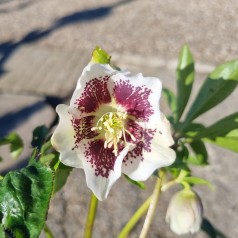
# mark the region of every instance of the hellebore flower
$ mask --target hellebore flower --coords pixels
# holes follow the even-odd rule
[[[188,233],[192,233],[192,234],[196,232],[200,229],[202,221],[203,209],[202,203],[200,197],[194,192],[189,189],[185,189],[175,194],[172,198],[169,205],[166,216],[166,223],[170,223],[170,227],[172,231],[178,235],[186,234]]]
[[[132,77],[129,72],[117,71],[107,64],[102,64],[90,63],[83,71],[73,95],[69,106],[63,105],[58,105],[56,110],[60,118],[59,124],[52,137],[52,143],[56,150],[60,152],[60,158],[61,162],[69,166],[80,168],[84,169],[87,184],[100,201],[105,199],[113,183],[120,177],[122,172],[134,180],[144,181],[158,168],[172,164],[175,159],[175,152],[168,147],[174,143],[171,135],[169,123],[159,109],[159,100],[161,92],[161,81],[157,78],[145,78],[140,74]]]

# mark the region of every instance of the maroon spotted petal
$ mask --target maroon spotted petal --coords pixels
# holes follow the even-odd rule
[[[108,178],[110,171],[114,169],[114,165],[116,160],[116,157],[113,152],[113,148],[104,148],[104,141],[102,140],[95,140],[89,142],[87,147],[85,149],[85,155],[87,162],[91,164],[91,165],[95,170],[95,175],[103,177]]]
[[[117,103],[121,105],[125,108],[127,109],[128,114],[135,116],[138,119],[143,119],[144,121],[148,121],[150,116],[153,114],[153,110],[151,105],[148,99],[152,91],[145,86],[138,86],[136,87],[131,84],[129,80],[119,80],[121,81],[115,83],[115,86],[113,90],[115,98]]]
[[[75,132],[75,137],[74,135],[75,141],[75,145],[73,149],[78,148],[78,144],[79,144],[81,140],[86,139],[91,139],[98,135],[98,133],[94,131],[91,130],[92,126],[93,128],[94,118],[96,117],[92,116],[88,116],[79,119],[72,117],[71,121],[73,128]]]
[[[101,104],[111,103],[111,98],[107,85],[109,78],[109,76],[104,76],[106,77],[101,77],[92,79],[87,82],[84,90],[81,97],[78,100],[77,98],[75,103],[74,103],[77,107],[82,113],[86,113],[95,112]]]

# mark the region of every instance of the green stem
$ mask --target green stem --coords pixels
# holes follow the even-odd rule
[[[171,180],[173,181],[170,181],[166,183],[161,187],[161,191],[163,192],[167,190],[171,187],[176,184],[176,180]]]
[[[46,223],[44,229],[46,238],[54,238],[53,234],[47,225]]]
[[[96,213],[97,209],[98,200],[93,193],[92,193],[91,197],[89,210],[88,213],[86,225],[85,230],[85,236],[83,237],[87,238],[91,238],[92,236],[93,227]]]
[[[147,211],[150,204],[151,199],[151,195],[140,207],[134,214],[130,219],[128,222],[121,231],[118,236],[118,238],[124,238],[128,237],[128,235],[138,221],[145,213]]]
[[[162,181],[165,174],[166,173],[162,170],[160,170],[159,175],[159,176],[156,183],[153,191],[151,200],[150,204],[145,220],[141,233],[139,237],[140,238],[146,238],[151,224],[154,216],[155,214],[156,207],[158,202],[161,191]]]

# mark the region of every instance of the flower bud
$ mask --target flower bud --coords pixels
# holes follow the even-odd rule
[[[202,220],[203,208],[201,200],[199,196],[194,192],[189,189],[185,189],[181,191],[180,191],[173,196],[171,200],[167,211],[166,218],[166,222],[170,224],[170,228],[175,234],[180,235],[190,233],[194,233],[200,230]]]

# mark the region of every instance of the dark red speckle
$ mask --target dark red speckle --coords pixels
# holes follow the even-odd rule
[[[142,160],[144,159],[143,156],[143,151],[150,152],[151,150],[151,141],[155,135],[156,129],[155,130],[149,129],[145,129],[140,126],[133,121],[129,119],[128,124],[130,133],[132,133],[135,137],[137,139],[136,142],[130,141],[130,143],[132,143],[136,144],[136,146],[133,150],[128,152],[127,156],[124,158],[123,162],[132,161],[132,163],[134,159],[139,158]]]
[[[104,148],[104,141],[102,140],[96,140],[94,141],[90,141],[87,146],[85,152],[85,156],[87,160],[87,162],[91,164],[94,169],[95,167],[95,175],[97,176],[101,176],[107,178],[109,177],[110,171],[114,169],[115,161],[116,161],[116,157],[113,152],[113,148]],[[121,152],[122,148],[120,148]]]
[[[81,112],[87,113],[91,112],[95,112],[100,105],[101,104],[103,104],[111,102],[111,97],[107,87],[107,83],[109,79],[109,76],[106,76],[102,78],[101,77],[97,78],[95,78],[86,83],[85,89],[80,98],[76,100],[75,104]]]
[[[94,122],[94,116],[87,116],[89,117],[84,117],[80,119],[77,119],[73,117],[71,120],[71,122],[75,132],[75,145],[73,149],[78,148],[78,145],[82,139],[89,139],[93,138],[98,135],[98,133],[94,131],[91,130],[92,127]]]
[[[138,119],[142,119],[146,121],[148,121],[150,116],[153,114],[153,110],[148,99],[152,91],[145,86],[135,87],[134,86],[130,84],[129,80],[120,80],[120,81],[116,83],[113,92],[114,90],[114,96],[118,104],[120,104],[125,108],[127,109],[128,114],[135,116]]]

